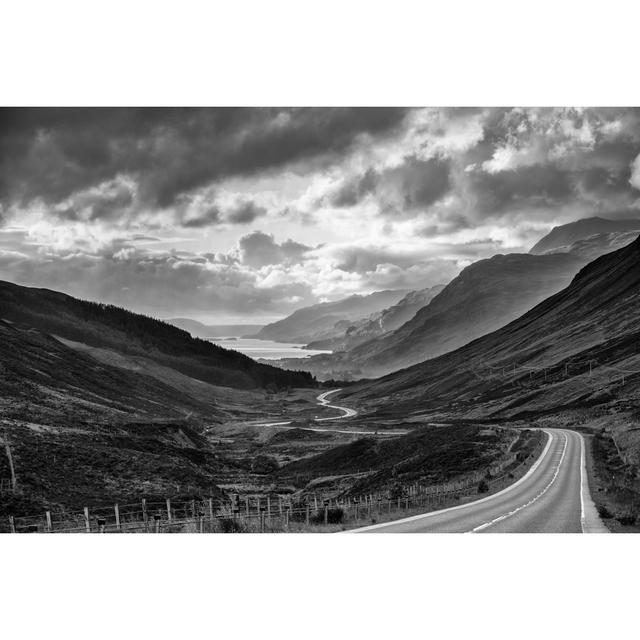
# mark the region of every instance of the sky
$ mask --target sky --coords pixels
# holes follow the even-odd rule
[[[158,317],[189,317],[212,323],[268,322],[312,303],[386,289],[419,289],[448,282],[471,262],[500,253],[525,252],[553,226],[593,215],[613,218],[640,217],[640,109],[508,108],[225,108],[183,109],[135,108],[19,109],[0,109],[0,279],[59,290],[86,299],[104,301]]]

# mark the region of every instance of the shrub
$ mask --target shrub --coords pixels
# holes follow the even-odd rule
[[[609,511],[607,507],[603,505],[599,505],[597,508],[598,513],[600,517],[604,519],[613,517],[613,514]]]
[[[617,515],[616,518],[620,524],[625,525],[634,525],[636,521],[636,516],[634,513],[627,511]]]
[[[265,455],[261,454],[256,456],[252,463],[251,467],[251,471],[255,473],[262,474],[266,474],[270,473],[279,469],[279,465],[275,458]]]
[[[219,520],[220,527],[221,533],[241,533],[246,531],[245,527],[242,523],[235,519],[231,518],[223,518]]]
[[[478,487],[478,493],[485,493],[489,491],[489,485],[484,479],[479,482]]]
[[[327,520],[328,524],[341,524],[344,519],[344,510],[341,508],[329,508],[327,514]],[[324,509],[320,509],[311,517],[311,521],[315,524],[324,524]]]

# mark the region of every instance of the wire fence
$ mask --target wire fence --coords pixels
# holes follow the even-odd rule
[[[589,378],[596,377],[594,374],[601,372],[610,372],[614,378],[625,384],[626,379],[634,375],[640,374],[640,370],[635,370],[602,363],[596,358],[589,359],[577,359],[546,366],[540,366],[536,367],[521,365],[515,362],[502,365],[484,365],[483,369],[488,371],[487,379],[498,378],[503,379],[508,378],[512,379],[523,374],[528,374],[530,380],[542,378],[546,381],[558,375],[562,378],[589,373]],[[474,372],[479,377],[483,379],[482,375]]]
[[[419,483],[399,484],[391,490],[354,496],[327,497],[317,493],[302,496],[284,495],[234,495],[231,500],[221,500],[214,498],[143,500],[134,503],[105,505],[83,509],[82,513],[52,512],[29,516],[10,516],[0,523],[0,532],[19,533],[161,533],[184,532],[204,533],[217,532],[264,532],[318,530],[333,526],[356,526],[373,518],[386,517],[417,509],[425,512],[445,507],[466,497],[498,491],[515,481],[541,452],[545,441],[543,432],[535,431],[535,444],[523,455],[510,453],[497,463],[449,483],[429,485]]]

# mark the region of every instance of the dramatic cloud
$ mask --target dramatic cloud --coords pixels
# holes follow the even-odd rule
[[[294,262],[299,260],[310,247],[288,240],[280,244],[276,243],[272,235],[266,234],[260,231],[256,231],[239,239],[239,249],[238,253],[240,262],[251,267],[255,267],[259,268],[269,265],[279,264],[285,262]]]
[[[0,277],[27,284],[48,286],[93,299],[103,299],[160,315],[180,312],[220,317],[280,315],[307,303],[385,288],[420,288],[449,280],[470,261],[512,251],[525,251],[553,226],[591,215],[616,218],[640,217],[640,109],[501,108],[455,109],[282,109],[0,109]]]

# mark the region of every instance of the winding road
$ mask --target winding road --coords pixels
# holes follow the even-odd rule
[[[582,435],[574,431],[562,429],[545,429],[549,439],[541,455],[525,476],[500,492],[470,503],[385,523],[354,529],[349,532],[419,533],[428,532],[463,533],[505,532],[530,533],[604,533],[608,531],[599,518],[589,492],[585,459],[585,445]]]
[[[326,397],[341,390],[342,389],[336,389],[319,394],[316,399],[319,405],[325,408],[331,408],[341,411],[342,415],[321,418],[315,417],[313,421],[318,422],[332,421],[339,420],[356,416],[358,412],[353,409],[330,404]],[[302,429],[317,432],[326,432],[350,434],[361,435],[377,435],[389,437],[408,434],[408,430],[398,430],[378,432],[379,431],[345,429],[306,427],[299,427]],[[294,421],[282,421],[280,422],[260,423],[254,426],[267,427],[280,427],[287,428]]]

